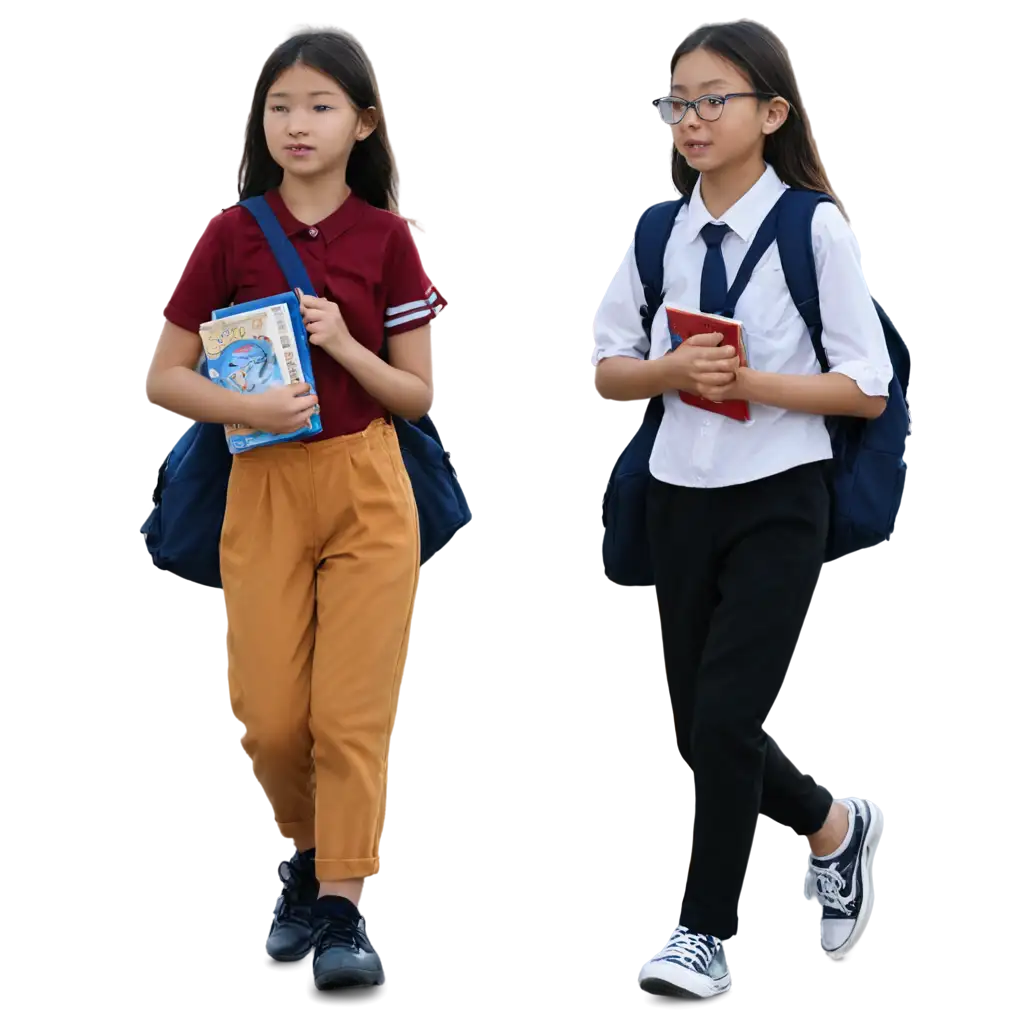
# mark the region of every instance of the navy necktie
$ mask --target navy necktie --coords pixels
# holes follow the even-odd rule
[[[700,299],[701,312],[716,314],[721,312],[726,305],[728,290],[726,271],[721,249],[722,241],[730,230],[729,225],[708,223],[700,231],[706,246],[706,253],[702,269]]]

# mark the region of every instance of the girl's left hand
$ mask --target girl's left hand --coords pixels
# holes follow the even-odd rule
[[[300,307],[310,343],[323,349],[336,358],[340,356],[346,345],[353,341],[338,305],[324,298],[309,296],[296,289],[300,302]]]
[[[722,385],[716,385],[701,383],[698,377],[697,386],[697,393],[706,399],[717,402],[732,400],[750,401],[749,383],[751,371],[749,367],[742,367],[736,366],[734,369],[735,377],[730,383]]]

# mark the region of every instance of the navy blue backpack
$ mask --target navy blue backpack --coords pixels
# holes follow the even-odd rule
[[[886,314],[875,302],[894,372],[885,412],[874,421],[840,416],[827,420],[833,450],[831,520],[825,558],[827,562],[890,538],[904,488],[906,469],[903,457],[911,419],[906,399],[910,368],[909,351]],[[603,556],[606,575],[614,582],[626,586],[647,586],[655,583],[645,521],[649,480],[649,460],[664,411],[663,397],[655,396],[648,405],[640,428],[615,464],[603,501]],[[782,196],[761,226],[730,289],[726,309],[717,312],[730,317],[758,261],[775,240],[789,292],[807,326],[822,373],[831,369],[822,343],[822,325],[810,226],[818,203],[833,201],[825,194],[790,187]],[[641,217],[635,233],[635,257],[644,292],[644,304],[640,311],[644,330],[650,341],[652,322],[664,299],[663,272],[665,248],[685,198],[652,206]]]
[[[141,529],[155,565],[187,580],[211,587],[221,587],[219,552],[232,457],[225,442],[224,427],[217,424],[196,423],[183,435],[162,464],[153,498],[155,508]],[[471,514],[448,455],[429,416],[412,422],[393,415],[392,419],[417,505],[420,534],[421,563],[425,563],[471,520]],[[260,196],[240,202],[258,222],[291,289],[300,288],[306,295],[316,294],[299,255],[264,198]]]

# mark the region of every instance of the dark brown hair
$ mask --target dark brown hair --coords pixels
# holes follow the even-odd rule
[[[670,73],[674,73],[676,65],[683,56],[702,49],[715,54],[731,63],[747,77],[753,90],[784,98],[790,105],[789,116],[780,128],[765,139],[765,159],[787,185],[827,193],[843,209],[831,186],[821,161],[787,50],[777,36],[764,26],[749,20],[706,25],[691,33],[677,49],[672,57]],[[690,195],[698,179],[698,172],[690,167],[673,146],[672,175],[675,186],[684,195]]]

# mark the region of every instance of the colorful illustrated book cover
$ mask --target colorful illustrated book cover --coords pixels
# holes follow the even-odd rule
[[[222,387],[242,394],[255,395],[276,387],[305,382],[315,389],[308,344],[297,297],[291,292],[214,311],[212,320],[199,328],[205,354],[199,369],[212,381]],[[242,425],[230,425],[225,428],[229,448],[234,454],[267,445],[298,440],[320,433],[322,429],[318,406],[313,412],[309,426],[286,435],[272,434]]]

